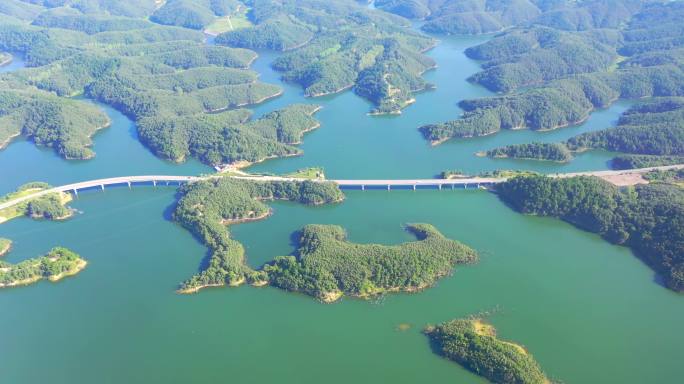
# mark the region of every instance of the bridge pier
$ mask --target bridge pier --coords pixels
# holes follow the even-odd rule
[[[100,186],[102,191],[106,190],[105,189],[104,184],[101,184]]]
[[[151,181],[153,182],[153,185],[156,189],[156,180]]]
[[[387,186],[387,190],[390,191],[391,190],[391,186],[389,183]]]
[[[455,186],[452,182],[451,187],[451,189],[454,190],[455,188]]]
[[[129,189],[132,189],[131,184],[131,183],[129,180],[127,183]]]
[[[77,189],[73,189],[74,194],[77,198],[78,196],[78,190]]]
[[[361,190],[364,191],[365,191],[365,185],[361,185]]]
[[[441,190],[442,190],[442,184],[438,184],[438,189]]]
[[[417,188],[416,184],[413,184],[413,190],[415,191]]]

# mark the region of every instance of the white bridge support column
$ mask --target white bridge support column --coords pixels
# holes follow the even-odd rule
[[[413,190],[415,191],[417,188],[416,184],[413,184]]]
[[[387,186],[387,190],[390,191],[391,190],[391,186],[389,183]]]
[[[365,191],[365,185],[361,185],[361,190],[364,191]]]
[[[76,197],[78,197],[78,190],[77,189],[73,189],[73,192]]]
[[[438,184],[438,189],[441,190],[442,190],[442,184]]]
[[[102,191],[106,190],[105,189],[104,184],[101,184],[100,186]]]
[[[127,183],[129,189],[131,189],[131,183],[129,180]]]
[[[151,181],[153,182],[153,186],[156,187],[156,182],[157,184],[156,180]]]

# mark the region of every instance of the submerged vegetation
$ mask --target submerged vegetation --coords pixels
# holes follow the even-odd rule
[[[272,285],[291,291],[303,292],[325,302],[332,302],[344,295],[366,298],[389,292],[405,291],[412,292],[431,286],[441,277],[451,273],[456,264],[471,263],[478,259],[475,251],[456,241],[445,238],[436,228],[427,224],[412,224],[407,226],[407,230],[414,234],[419,240],[394,246],[352,243],[347,240],[345,230],[339,226],[323,225],[306,225],[299,234],[298,248],[295,256],[277,257],[273,262],[266,265],[263,269]]]
[[[32,284],[42,279],[46,279],[52,282],[58,281],[66,277],[74,275],[84,269],[87,264],[79,255],[65,248],[60,247],[56,247],[43,256],[36,258],[26,260],[16,264],[13,264],[0,260],[0,288],[12,287]]]
[[[49,193],[36,198],[21,202],[11,207],[0,210],[0,223],[21,216],[27,216],[36,219],[59,220],[65,219],[72,215],[72,210],[65,205],[72,200],[71,195],[67,193]],[[0,197],[0,203],[3,203],[51,188],[47,183],[35,182],[20,186],[16,191]]]
[[[663,183],[640,185],[626,189],[620,189],[598,178],[592,177],[553,178],[542,176],[531,176],[527,177],[517,177],[497,185],[496,189],[501,199],[520,212],[535,215],[557,217],[580,228],[600,235],[610,242],[628,246],[653,269],[662,276],[668,288],[678,291],[684,291],[684,224],[681,220],[684,216],[684,190],[677,186]]]
[[[430,87],[420,76],[436,64],[421,53],[434,45],[435,41],[427,36],[411,31],[406,20],[388,14],[367,9],[353,1],[289,0],[283,1],[261,0],[252,2],[252,15],[255,26],[223,33],[216,38],[216,43],[238,47],[275,49],[289,52],[278,58],[272,65],[275,69],[284,73],[284,79],[303,85],[306,96],[319,96],[338,92],[351,88],[358,94],[372,101],[376,106],[372,113],[399,113],[401,109],[413,102],[413,93]]]
[[[430,338],[434,351],[448,359],[456,362],[476,374],[482,376],[493,383],[540,384],[551,383],[533,357],[520,345],[507,341],[500,340],[497,336],[495,328],[480,318],[470,318],[466,319],[456,319],[434,326],[428,326],[425,330],[425,334]]]

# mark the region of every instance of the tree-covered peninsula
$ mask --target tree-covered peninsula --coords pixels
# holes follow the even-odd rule
[[[517,144],[501,147],[486,151],[483,154],[489,157],[496,158],[512,158],[521,159],[544,160],[560,162],[565,162],[570,161],[573,157],[571,152],[565,145],[558,143],[530,143],[528,144]]]
[[[159,25],[139,19],[91,13],[74,8],[51,8],[38,15],[31,25],[16,23],[0,24],[0,50],[9,50],[24,55],[29,68],[0,75],[0,122],[0,145],[23,133],[38,144],[52,146],[65,158],[88,158],[93,156],[90,138],[96,129],[109,124],[106,117],[95,105],[66,97],[81,94],[113,106],[136,121],[140,140],[160,157],[179,162],[191,156],[216,167],[234,164],[244,165],[274,157],[295,155],[302,152],[296,147],[303,133],[320,125],[311,117],[319,108],[313,105],[293,105],[252,120],[250,111],[242,108],[281,95],[280,87],[259,82],[256,73],[248,69],[257,54],[246,49],[206,45],[202,33],[188,29]],[[164,6],[177,6],[180,2],[167,2]]]
[[[306,96],[319,96],[338,92],[351,88],[358,94],[372,101],[376,106],[372,113],[398,113],[414,100],[412,94],[430,87],[420,76],[436,64],[421,53],[435,45],[433,38],[411,31],[406,20],[381,12],[370,10],[351,0],[289,0],[285,1],[261,0],[251,2],[254,26],[224,33],[216,37],[217,44],[251,48],[267,48],[285,51],[291,51],[280,57],[272,64],[274,68],[284,73],[284,79],[303,85]]]
[[[78,273],[86,267],[87,262],[77,254],[65,248],[59,247],[55,247],[46,254],[40,257],[26,260],[16,264],[13,264],[0,260],[0,288],[5,288],[32,284],[43,279],[55,282]]]
[[[327,225],[306,225],[298,235],[298,247],[295,256],[278,257],[263,268],[271,284],[283,289],[300,292],[313,296],[324,302],[334,302],[344,295],[366,298],[389,292],[413,292],[432,286],[439,278],[451,273],[456,264],[471,263],[477,260],[477,252],[456,241],[445,238],[436,228],[427,224],[409,224],[406,229],[417,237],[417,241],[391,246],[376,244],[360,244],[349,242],[343,227]]]
[[[0,91],[0,149],[6,146],[15,138],[22,135],[30,139],[38,145],[52,148],[61,156],[67,159],[88,159],[93,157],[96,153],[89,147],[93,144],[91,138],[96,131],[109,125],[109,118],[95,106],[88,103],[61,98],[45,92],[30,90],[5,90]]]
[[[448,321],[435,326],[427,326],[424,332],[430,339],[434,352],[461,365],[465,368],[493,383],[512,384],[540,384],[551,383],[531,354],[520,345],[499,339],[496,334],[496,329],[481,318],[468,318]]]
[[[256,285],[268,284],[268,279],[266,273],[252,269],[246,264],[243,245],[231,238],[227,227],[232,224],[265,218],[270,212],[270,208],[263,202],[269,200],[285,200],[310,205],[316,205],[334,203],[343,200],[344,196],[335,184],[311,181],[256,181],[235,179],[226,177],[207,180],[183,186],[180,190],[180,197],[173,215],[173,219],[189,230],[211,250],[208,261],[203,263],[202,270],[180,285],[179,293],[192,293],[206,287],[227,285],[234,286],[247,282]]]
[[[549,178],[544,176],[529,176],[513,178],[496,186],[496,191],[502,200],[518,211],[527,214],[556,217],[568,222],[582,229],[599,234],[611,243],[627,245],[655,271],[662,276],[667,287],[677,291],[684,291],[684,200],[684,190],[677,186],[665,183],[656,183],[621,189],[596,177]]]
[[[493,157],[506,157],[558,161],[570,161],[573,157],[573,153],[582,152],[593,149],[601,149],[626,154],[613,159],[613,167],[622,169],[646,167],[684,163],[684,98],[655,98],[634,105],[622,114],[616,127],[581,134],[561,143],[536,143],[511,145],[487,151],[487,155]]]
[[[74,212],[66,205],[73,199],[69,193],[58,192],[46,194],[38,197],[23,201],[15,205],[0,210],[0,224],[16,217],[27,216],[34,219],[62,220],[71,216]],[[4,203],[52,188],[48,184],[40,182],[35,182],[26,184],[21,186],[15,191],[0,197],[0,203]]]
[[[553,18],[539,25],[512,29],[479,46],[468,49],[467,55],[483,61],[484,70],[470,79],[493,90],[507,93],[491,97],[462,101],[459,106],[465,111],[459,119],[420,127],[424,137],[435,145],[451,138],[465,138],[492,134],[504,129],[528,128],[535,130],[549,130],[583,122],[594,109],[607,107],[617,99],[684,96],[684,55],[680,55],[681,46],[681,20],[684,16],[684,5],[680,2],[656,3],[626,0],[614,2],[602,1],[591,2],[595,7],[577,5],[594,17],[604,17],[598,28],[590,25],[575,29]],[[612,15],[606,10],[617,7],[619,11]]]

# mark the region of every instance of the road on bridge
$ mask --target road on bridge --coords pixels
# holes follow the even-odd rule
[[[306,179],[276,176],[268,176],[243,174],[236,176],[223,176],[219,175],[197,176],[152,175],[138,176],[127,176],[99,179],[69,184],[44,190],[8,201],[0,204],[0,210],[52,193],[69,192],[77,194],[79,190],[99,187],[103,190],[106,186],[119,185],[126,185],[130,186],[134,183],[185,183],[220,177],[229,177],[244,180],[269,181],[303,181],[312,179]],[[438,179],[406,179],[330,180],[314,179],[313,181],[322,182],[326,181],[335,183],[341,187],[358,187],[364,190],[366,186],[373,187],[406,187],[415,189],[422,186],[438,187],[449,186],[489,185],[504,182],[507,178],[477,177],[468,178]],[[546,176],[557,178],[564,178],[578,176],[596,176],[618,185],[631,185],[646,182],[641,176],[646,173],[657,170],[663,170],[684,169],[684,164],[624,170],[612,170],[555,174],[550,174]]]

